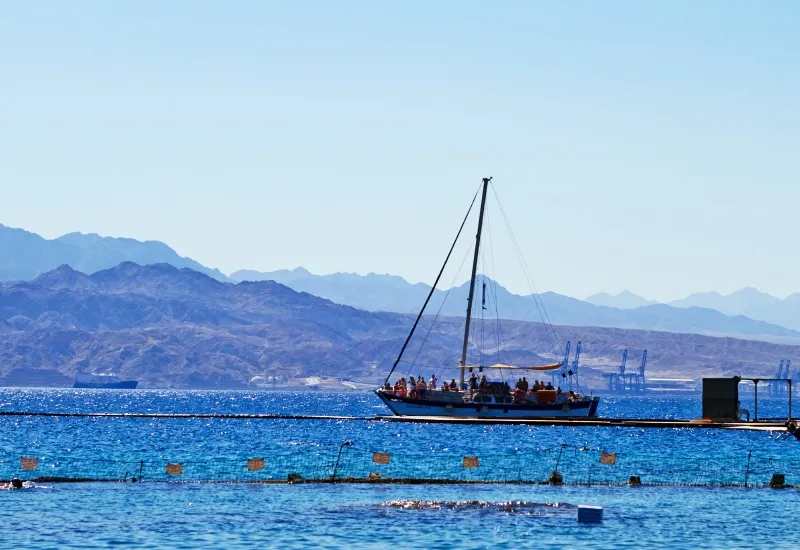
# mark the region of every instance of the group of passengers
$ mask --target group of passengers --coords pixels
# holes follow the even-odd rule
[[[412,399],[423,399],[427,390],[437,390],[438,380],[434,373],[427,383],[424,377],[420,375],[416,380],[411,374],[407,382],[404,377],[395,382],[394,386],[390,385],[388,381],[384,384],[383,390],[394,395],[402,397],[408,397]],[[458,386],[454,378],[449,384],[445,380],[441,386],[441,391],[458,391]]]
[[[417,379],[411,374],[407,380],[403,377],[395,382],[393,386],[387,381],[383,387],[383,391],[401,397],[407,397],[411,399],[423,399],[428,390],[437,390],[438,380],[434,373],[427,383],[421,374]],[[555,391],[559,396],[562,392],[561,387],[555,388],[552,383],[536,380],[531,387],[525,376],[516,381],[514,393],[515,401],[521,402],[529,394],[534,394],[540,391]],[[499,392],[505,395],[511,395],[511,389],[507,382],[502,383],[502,387],[497,387],[497,383],[490,383],[484,374],[480,379],[472,372],[467,386],[471,393],[495,393]],[[458,384],[454,378],[449,383],[445,380],[438,389],[444,392],[460,392]],[[575,395],[570,390],[570,399]]]
[[[546,383],[535,380],[533,386],[529,388],[529,383],[525,377],[521,377],[523,378],[519,378],[514,389],[523,391],[525,393],[534,393],[543,390],[548,391],[553,390],[557,390],[557,393],[561,393],[561,388],[556,388],[549,382]]]

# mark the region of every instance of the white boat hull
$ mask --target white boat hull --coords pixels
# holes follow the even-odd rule
[[[378,390],[377,394],[395,416],[414,416],[468,418],[525,419],[536,418],[587,418],[596,416],[596,411],[600,400],[596,397],[589,400],[570,403],[556,404],[537,404],[533,403],[511,404],[449,403],[421,400],[413,400],[392,395]]]

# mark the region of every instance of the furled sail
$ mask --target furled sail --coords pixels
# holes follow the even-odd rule
[[[501,364],[497,364],[489,366],[481,366],[471,365],[467,366],[467,369],[500,369],[515,370],[538,371],[547,371],[559,369],[563,363],[559,362],[550,364],[535,366],[516,366]]]

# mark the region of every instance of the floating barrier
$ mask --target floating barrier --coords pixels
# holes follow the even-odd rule
[[[275,450],[274,454],[237,459],[215,458],[204,460],[180,458],[136,460],[129,458],[114,460],[72,456],[0,455],[0,481],[8,481],[16,477],[27,481],[210,482],[251,483],[386,483],[409,484],[506,483],[512,484],[670,486],[707,486],[790,487],[793,480],[781,472],[800,472],[800,460],[762,456],[751,453],[740,456],[681,456],[658,454],[645,456],[614,453],[611,461],[609,452],[562,445],[556,448],[514,453],[465,455],[451,452],[419,453],[401,451],[360,449],[357,445],[322,445],[303,449]]]
[[[563,417],[520,419],[412,416],[398,416],[382,415],[365,417],[322,415],[248,414],[238,413],[126,413],[88,412],[6,411],[0,410],[0,416],[27,417],[104,418],[201,419],[258,420],[323,421],[348,421],[470,425],[513,425],[536,426],[602,427],[651,428],[673,429],[678,428],[725,429],[786,432],[787,435],[797,433],[800,440],[800,431],[797,427],[797,421],[773,418],[750,422],[702,419],[698,420],[676,419],[608,418]]]

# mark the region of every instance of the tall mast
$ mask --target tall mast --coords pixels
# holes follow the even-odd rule
[[[488,185],[492,178],[483,178],[482,194],[476,239],[468,299],[464,337],[460,373],[460,388],[463,388],[465,380],[465,372],[467,357],[470,326],[478,262],[479,258],[480,246],[482,229]]]

